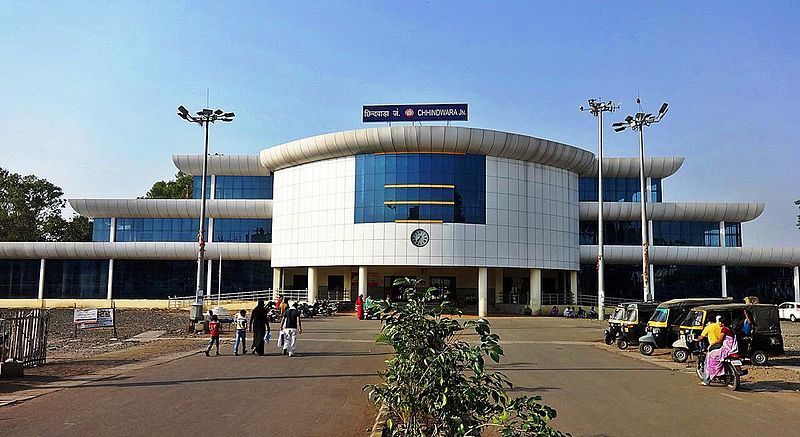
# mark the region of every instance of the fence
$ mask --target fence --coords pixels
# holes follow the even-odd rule
[[[223,302],[231,302],[254,301],[262,298],[266,301],[273,300],[278,293],[283,294],[285,299],[302,301],[307,300],[308,290],[278,290],[277,294],[270,290],[258,290],[254,291],[216,294],[204,297],[204,301],[212,304],[218,301]],[[174,309],[184,309],[189,307],[195,302],[195,296],[177,296],[173,297],[169,297],[169,308]]]
[[[32,367],[46,363],[47,335],[49,316],[46,310],[34,309],[17,311],[13,315],[0,319],[0,360],[4,362],[9,359],[22,362],[24,367]]]

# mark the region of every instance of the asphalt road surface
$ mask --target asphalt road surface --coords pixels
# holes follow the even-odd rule
[[[106,435],[184,435],[233,433],[239,435],[314,436],[365,436],[374,419],[374,411],[360,388],[367,383],[376,381],[375,372],[382,368],[387,349],[371,342],[378,326],[376,322],[360,322],[348,317],[306,321],[306,333],[299,338],[299,356],[290,358],[275,355],[264,357],[239,356],[206,357],[198,355],[102,381],[57,392],[21,404],[0,408],[0,436],[62,435],[67,436]],[[698,386],[698,378],[688,371],[675,371],[615,352],[595,344],[603,330],[597,322],[543,318],[509,318],[491,320],[504,345],[507,357],[496,367],[506,373],[515,384],[514,394],[538,394],[559,412],[555,424],[559,429],[578,435],[598,436],[753,435],[787,436],[800,434],[800,395],[795,392],[770,391],[769,385],[750,383],[745,376],[743,392]]]

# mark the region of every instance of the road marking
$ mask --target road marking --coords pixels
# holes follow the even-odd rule
[[[721,395],[735,399],[742,401],[745,401],[745,399],[740,398],[736,396],[731,395],[726,393],[720,393]]]

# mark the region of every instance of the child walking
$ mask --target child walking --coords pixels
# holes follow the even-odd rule
[[[220,328],[220,324],[219,319],[217,315],[213,315],[209,324],[209,329],[211,337],[207,348],[205,354],[208,358],[212,345],[216,345],[216,356],[220,356],[219,349],[220,345],[219,340]]]
[[[246,310],[242,309],[237,316],[235,320],[236,332],[236,336],[234,346],[234,355],[237,356],[240,354],[238,352],[240,343],[242,347],[242,354],[247,354],[246,341],[246,335],[248,324],[246,316]]]

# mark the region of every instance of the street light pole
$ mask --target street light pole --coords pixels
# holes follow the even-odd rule
[[[598,287],[597,291],[598,307],[598,320],[604,320],[604,301],[605,297],[604,278],[604,249],[603,230],[604,226],[603,219],[603,200],[604,202],[603,192],[603,112],[612,112],[620,107],[620,105],[615,105],[612,101],[604,102],[599,102],[595,99],[588,99],[589,108],[579,107],[581,111],[588,110],[594,116],[598,117],[598,234],[597,277]]]
[[[195,301],[192,307],[192,312],[189,318],[198,319],[202,316],[202,305],[201,300],[204,293],[204,279],[206,275],[205,268],[205,251],[206,239],[205,232],[206,210],[206,192],[208,172],[209,136],[209,125],[217,121],[231,122],[235,116],[234,112],[226,113],[220,109],[213,110],[206,108],[196,113],[196,116],[190,115],[188,110],[182,105],[178,107],[178,115],[186,121],[197,124],[205,128],[205,136],[201,183],[201,204],[198,231],[198,252],[197,281],[195,297]]]
[[[668,103],[663,103],[657,115],[651,113],[637,112],[634,116],[628,115],[624,121],[612,124],[616,133],[628,129],[639,130],[640,162],[640,187],[642,242],[642,269],[643,295],[644,301],[648,302],[653,300],[653,296],[650,289],[649,266],[649,247],[647,211],[646,205],[647,197],[645,188],[644,149],[644,142],[643,129],[659,122],[663,119],[668,109]]]

